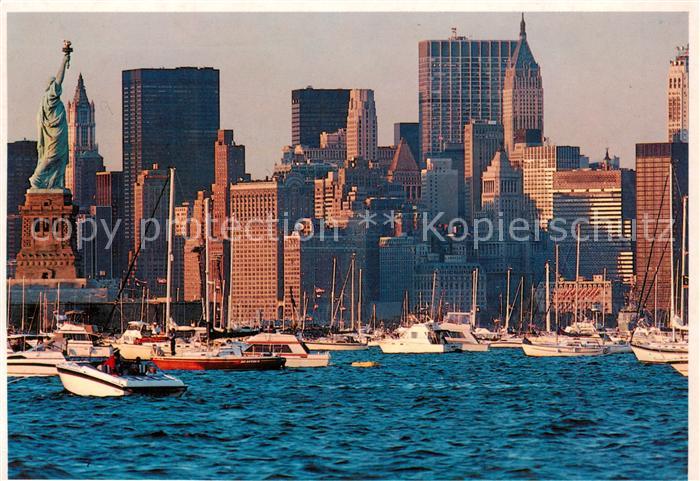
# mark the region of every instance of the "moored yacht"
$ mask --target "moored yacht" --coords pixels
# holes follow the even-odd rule
[[[356,335],[350,334],[332,334],[329,336],[323,337],[311,340],[303,340],[309,350],[316,351],[349,351],[364,350],[368,348],[367,342],[358,339]]]
[[[48,376],[53,376],[57,375],[56,365],[67,361],[62,351],[58,346],[50,344],[45,345],[42,343],[31,349],[25,351],[13,352],[8,353],[7,358],[7,375],[13,377]]]
[[[439,324],[439,328],[447,332],[445,339],[449,342],[459,344],[461,350],[465,352],[484,352],[488,350],[488,343],[479,341],[474,335],[469,319],[470,313],[450,312],[445,315],[444,322]]]
[[[328,352],[318,353],[312,353],[305,343],[295,336],[290,334],[270,333],[261,333],[249,338],[244,342],[249,346],[242,352],[246,356],[259,356],[267,354],[272,354],[280,356],[286,359],[285,367],[323,367],[328,366],[331,357]]]
[[[436,323],[428,322],[415,324],[407,328],[401,328],[397,330],[398,338],[388,338],[380,341],[379,346],[384,354],[409,354],[460,352],[460,344],[447,341],[448,331],[441,330]]]
[[[277,355],[243,355],[243,349],[244,345],[237,342],[230,342],[224,345],[212,348],[208,346],[195,346],[188,348],[182,348],[174,354],[167,354],[160,349],[157,355],[152,357],[152,361],[162,370],[275,370],[284,367],[286,359]]]
[[[526,355],[532,357],[569,357],[592,356],[611,354],[609,347],[605,346],[601,343],[594,340],[588,340],[584,338],[570,338],[566,339],[561,337],[555,342],[543,342],[533,343],[526,336],[522,342],[521,347]]]

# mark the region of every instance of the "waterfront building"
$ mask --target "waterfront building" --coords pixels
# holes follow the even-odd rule
[[[379,288],[378,311],[382,316],[399,317],[405,297],[413,293],[413,280],[416,257],[416,241],[414,237],[404,234],[399,236],[381,237],[378,244],[379,256],[379,276],[380,284]]]
[[[310,86],[304,89],[293,90],[291,94],[291,143],[292,147],[299,145],[311,148],[320,148],[320,136],[322,132],[333,132],[346,127],[348,115],[348,109],[350,98],[350,89],[316,89]]]
[[[428,158],[426,168],[421,171],[422,188],[421,193],[421,203],[430,220],[440,217],[439,224],[448,224],[451,220],[459,217],[459,192],[458,185],[460,180],[458,171],[452,168],[452,159]]]
[[[482,175],[498,150],[503,144],[504,135],[502,125],[495,121],[480,121],[470,120],[464,127],[463,181],[464,198],[462,212],[466,220],[472,221],[481,208],[481,191]]]
[[[135,226],[133,216],[136,207],[134,201],[134,185],[140,172],[154,163],[176,168],[178,179],[176,183],[175,196],[177,202],[194,199],[198,190],[208,190],[214,181],[214,147],[220,123],[219,90],[219,70],[211,68],[182,67],[178,68],[147,68],[122,71],[122,148],[124,177],[125,235],[129,244],[133,244]]]
[[[428,157],[440,152],[445,142],[463,143],[464,125],[471,120],[480,120],[502,122],[502,92],[507,66],[516,49],[518,42],[514,40],[473,40],[463,36],[458,36],[454,28],[452,36],[445,40],[426,40],[419,43],[418,79],[419,91],[420,157],[422,162]]]
[[[641,293],[642,305],[651,312],[656,297],[658,310],[668,313],[671,305],[671,269],[677,269],[680,257],[682,217],[682,196],[688,195],[688,144],[679,142],[673,143],[641,143],[636,145],[636,247],[635,260],[636,290]],[[670,250],[671,233],[673,233],[673,251]],[[674,290],[677,296],[680,291],[677,285]],[[673,229],[669,229],[671,219],[673,219]],[[680,276],[673,276],[678,282]]]
[[[667,119],[668,141],[671,142],[675,141],[688,142],[689,110],[689,49],[687,45],[685,47],[679,48],[677,56],[670,63],[668,76],[667,101]]]
[[[347,121],[347,134],[346,138],[347,146],[347,159],[360,158],[370,162],[375,162],[377,158],[378,135],[377,130],[377,119],[376,108],[374,98],[374,91],[370,89],[352,89],[350,92]]]
[[[632,223],[635,213],[635,180],[634,171],[627,169],[619,170],[601,170],[579,169],[554,172],[553,189],[553,206],[554,220],[551,226],[555,224],[566,231],[560,235],[566,236],[559,242],[561,259],[576,259],[576,224],[580,224],[580,275],[588,278],[605,273],[608,279],[629,285],[632,283],[634,271],[632,235]],[[560,263],[560,272],[564,277],[575,278],[575,263]],[[550,227],[551,235],[559,235]]]
[[[420,141],[419,140],[420,134],[418,122],[401,122],[397,123],[394,123],[394,130],[393,145],[398,146],[402,138],[405,139],[409,147],[414,158],[418,158],[420,155],[419,145]]]
[[[515,166],[523,170],[523,192],[534,205],[532,221],[538,222],[541,229],[546,230],[549,222],[553,217],[553,184],[554,172],[564,170],[570,170],[578,168],[580,161],[580,147],[566,146],[559,146],[551,144],[537,145],[532,145],[525,143],[520,143],[515,145],[510,161]]]
[[[503,91],[503,121],[505,145],[506,150],[510,155],[515,144],[524,142],[526,134],[541,139],[543,134],[543,92],[540,68],[535,59],[528,45],[524,18],[524,14],[521,19],[519,40],[505,72]]]

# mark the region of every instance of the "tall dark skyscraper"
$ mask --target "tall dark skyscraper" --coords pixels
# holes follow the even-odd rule
[[[320,144],[320,134],[325,131],[330,133],[342,128],[346,128],[350,95],[350,89],[316,89],[309,87],[292,91],[292,145],[301,145],[318,148]]]
[[[512,40],[472,40],[454,33],[448,40],[428,40],[419,42],[419,111],[421,160],[440,152],[445,142],[462,143],[464,127],[470,120],[480,120],[502,122],[502,93],[507,65],[519,42]]]
[[[681,198],[688,194],[688,143],[644,143],[636,145],[636,242],[635,271],[638,289],[642,294],[642,305],[650,311],[654,309],[654,297],[657,296],[659,310],[668,312],[671,304],[671,269],[678,269],[680,257],[682,215]],[[669,222],[673,214],[673,240],[670,239]],[[675,295],[678,296],[679,290],[678,276],[676,274]],[[658,287],[654,288],[654,276]]]
[[[133,245],[134,233],[133,218],[135,209],[134,200],[134,185],[140,172],[158,163],[163,169],[173,165],[177,170],[176,196],[177,202],[195,198],[197,191],[209,189],[214,180],[214,146],[220,121],[219,70],[210,68],[181,67],[173,69],[138,69],[122,71],[122,109],[123,165],[125,205],[125,232],[128,245]]]
[[[7,172],[8,176],[7,183],[7,215],[19,214],[19,206],[24,204],[24,194],[30,187],[29,179],[36,167],[37,161],[37,142],[30,140],[23,140],[14,142],[8,143],[8,159]]]

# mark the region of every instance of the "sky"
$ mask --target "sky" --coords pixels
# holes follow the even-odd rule
[[[255,179],[269,175],[281,156],[281,148],[291,142],[291,90],[310,85],[317,88],[372,88],[375,92],[380,146],[393,144],[393,123],[418,121],[418,41],[449,38],[451,26],[472,39],[518,39],[520,13],[228,13],[9,13],[7,17],[8,93],[8,141],[36,138],[35,116],[48,78],[55,75],[61,61],[62,39],[71,39],[74,50],[64,84],[63,102],[72,99],[79,72],[83,73],[88,96],[96,105],[96,139],[108,170],[121,170],[121,70],[150,67],[207,66],[220,69],[221,128],[233,129],[236,142],[246,145],[246,164]],[[528,41],[544,77],[544,134],[555,144],[580,146],[582,153],[597,161],[609,146],[612,155],[620,155],[622,166],[633,167],[635,142],[666,141],[666,84],[669,62],[675,55],[677,46],[688,44],[688,21],[686,13],[525,13]]]

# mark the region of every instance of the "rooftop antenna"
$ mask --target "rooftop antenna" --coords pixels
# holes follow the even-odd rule
[[[457,27],[451,27],[452,37],[452,38],[456,38],[457,36]]]

